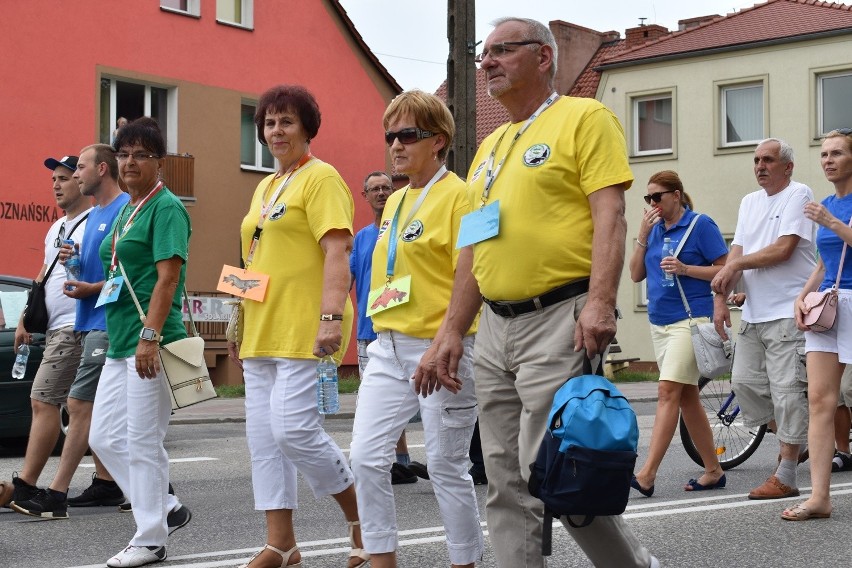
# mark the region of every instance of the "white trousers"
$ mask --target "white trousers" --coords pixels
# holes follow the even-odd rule
[[[251,459],[253,485],[256,510],[296,509],[298,504],[296,476],[297,470],[302,474],[317,498],[340,493],[353,484],[353,476],[345,457],[339,447],[323,429],[324,416],[317,410],[316,375],[317,360],[286,358],[250,358],[243,361],[246,396],[246,430]]]
[[[369,361],[359,390],[350,457],[354,473],[364,548],[371,553],[383,553],[395,551],[398,545],[395,505],[390,472],[397,440],[411,418],[420,410],[422,418],[430,479],[437,499],[445,528],[450,562],[454,564],[467,564],[481,560],[484,542],[472,479],[468,473],[468,450],[477,415],[477,407],[472,369],[473,336],[466,338],[464,355],[460,363],[459,375],[463,382],[463,389],[455,395],[443,388],[424,399],[414,394],[412,376],[431,340],[416,338],[395,332],[380,332],[377,340],[368,346]]]
[[[137,530],[130,544],[136,546],[164,546],[168,536],[166,520],[168,512],[179,508],[180,504],[176,496],[168,494],[169,470],[168,456],[163,444],[171,413],[170,399],[164,377],[161,373],[152,379],[141,379],[136,371],[135,356],[122,359],[107,358],[101,374],[94,403],[89,439],[90,446],[130,501]]]

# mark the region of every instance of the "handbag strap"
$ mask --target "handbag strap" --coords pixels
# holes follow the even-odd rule
[[[673,256],[677,258],[687,240],[701,215],[701,213],[697,213],[693,218],[678,246]],[[674,276],[684,307],[689,319],[692,320],[691,310],[687,300],[682,286],[676,273]]]
[[[146,316],[131,285],[121,262],[119,261],[118,263],[120,271],[124,279],[124,281],[139,313],[141,322],[146,324]],[[191,306],[188,313],[193,336],[197,337],[199,336],[192,314]],[[188,298],[185,285],[182,289],[183,298],[188,305]]]
[[[840,261],[836,278],[834,286],[834,290],[839,289],[839,285],[841,280],[842,271],[848,246],[845,240],[844,241]],[[852,227],[852,217],[850,217],[849,226]]]
[[[58,261],[59,256],[58,252],[54,259],[41,281],[38,283],[41,285],[48,280],[48,276],[49,277]],[[66,237],[70,238],[71,236],[81,223],[87,219],[91,211],[89,211],[72,227]]]

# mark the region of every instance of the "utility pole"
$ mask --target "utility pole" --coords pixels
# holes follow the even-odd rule
[[[447,66],[447,104],[455,119],[456,132],[454,140],[447,157],[447,167],[461,177],[465,178],[476,150],[476,66],[474,61],[476,44],[475,39],[475,0],[448,0],[448,38],[450,47]]]

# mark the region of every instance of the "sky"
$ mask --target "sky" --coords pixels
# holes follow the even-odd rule
[[[436,91],[446,77],[446,64],[449,48],[447,38],[447,0],[339,0],[367,44],[404,90],[418,88],[431,92]],[[490,22],[500,17],[513,16],[532,18],[544,22],[558,19],[602,32],[612,30],[619,31],[623,39],[625,29],[638,26],[642,17],[646,24],[659,24],[673,31],[677,29],[678,20],[714,14],[726,15],[762,2],[750,0],[532,0],[480,0],[476,5],[476,41],[484,41],[491,30]]]

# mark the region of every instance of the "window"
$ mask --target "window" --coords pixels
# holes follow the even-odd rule
[[[637,98],[633,102],[633,152],[635,156],[671,153],[673,136],[672,119],[672,95],[668,94]]]
[[[752,145],[766,138],[764,123],[764,88],[762,83],[755,84],[728,86],[722,86],[720,93],[721,97],[720,114],[722,122],[720,126],[721,140],[721,146],[735,146]]]
[[[167,148],[169,152],[176,152],[176,141],[177,137],[176,126],[176,93],[174,88],[104,77],[101,81],[100,120],[100,142],[111,145],[117,120],[121,117],[131,120],[144,116],[149,116],[156,119],[165,138]]]
[[[191,16],[200,17],[200,0],[160,0],[160,7],[167,11],[183,13]]]
[[[256,104],[244,102],[241,106],[241,120],[240,124],[241,140],[241,166],[245,169],[275,170],[275,161],[269,150],[266,146],[260,144],[256,137],[257,132],[254,120],[254,115],[256,111]]]
[[[852,107],[849,103],[852,98],[852,72],[846,72],[822,75],[818,76],[817,86],[818,124],[819,134],[821,135],[835,129],[852,127]]]
[[[218,22],[235,25],[240,27],[249,28],[253,28],[253,0],[216,0],[216,17]]]

